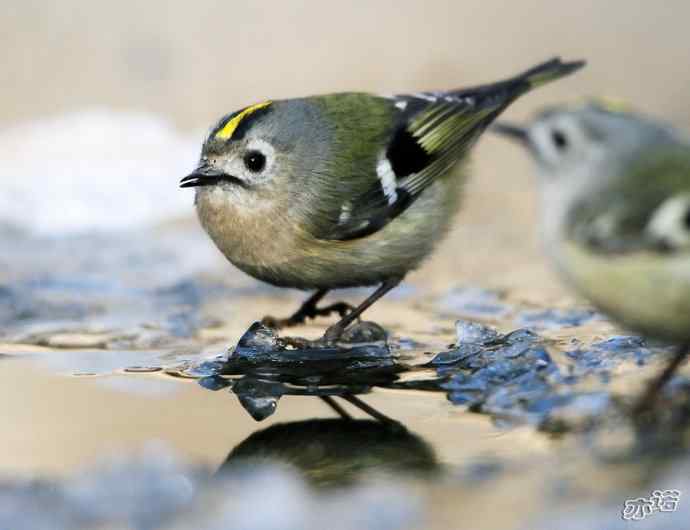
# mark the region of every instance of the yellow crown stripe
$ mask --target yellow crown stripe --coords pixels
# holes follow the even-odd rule
[[[266,107],[272,103],[271,101],[266,101],[250,106],[243,110],[227,122],[223,127],[216,135],[216,139],[226,140],[230,139],[241,122],[245,118],[256,111]]]
[[[626,100],[614,97],[605,96],[601,96],[593,99],[591,102],[595,105],[606,111],[614,113],[620,113],[631,112],[633,109],[632,105]]]

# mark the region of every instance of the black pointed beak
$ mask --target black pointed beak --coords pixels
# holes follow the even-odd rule
[[[526,147],[530,143],[529,136],[527,129],[516,125],[504,122],[499,122],[492,125],[491,130],[499,134],[507,137]]]
[[[225,179],[228,177],[224,173],[214,168],[205,165],[201,165],[195,169],[195,170],[180,181],[180,187],[184,188],[206,186],[216,184],[220,181]]]

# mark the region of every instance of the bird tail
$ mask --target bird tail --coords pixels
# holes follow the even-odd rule
[[[528,91],[568,75],[582,68],[587,62],[579,61],[564,62],[557,57],[535,66],[524,72],[506,80],[498,82],[451,92],[453,96],[460,98],[473,98],[478,106],[488,105],[492,106],[501,101],[503,108]]]
[[[528,85],[529,89],[536,88],[552,81],[568,75],[580,69],[586,64],[585,61],[562,62],[560,58],[556,57],[546,62],[536,66],[519,75],[516,79]]]

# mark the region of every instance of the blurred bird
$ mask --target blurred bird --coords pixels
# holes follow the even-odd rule
[[[463,177],[453,172],[466,158],[471,147],[493,120],[518,97],[536,87],[569,74],[583,66],[583,62],[562,62],[555,58],[507,80],[475,88],[384,97],[361,93],[344,93],[259,103],[222,117],[204,142],[198,167],[180,182],[182,187],[196,187],[196,207],[202,225],[223,254],[241,270],[272,285],[316,291],[295,314],[286,319],[264,318],[264,322],[277,328],[302,323],[307,319],[337,311],[342,318],[325,332],[322,342],[337,342],[345,328],[421,263],[446,233],[459,206],[458,193]],[[317,304],[330,289],[378,285],[378,289],[355,309],[342,302],[318,309]]]
[[[649,336],[681,344],[668,366],[647,388],[635,408],[638,413],[650,408],[659,391],[685,359],[690,341],[690,144],[685,137],[666,124],[604,104],[591,103],[583,106],[555,108],[542,112],[525,128],[505,123],[496,124],[493,130],[508,136],[527,148],[536,163],[541,201],[542,229],[547,251],[567,281],[596,306],[626,327]]]

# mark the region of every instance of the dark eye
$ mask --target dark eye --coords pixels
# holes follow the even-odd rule
[[[565,134],[560,130],[554,129],[551,134],[551,138],[553,143],[559,151],[565,150],[568,146],[568,140]]]
[[[265,166],[266,162],[266,158],[264,154],[258,151],[253,150],[247,152],[244,156],[243,161],[245,166],[248,170],[252,172],[257,173],[263,170]]]

